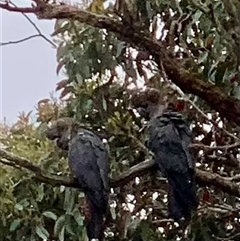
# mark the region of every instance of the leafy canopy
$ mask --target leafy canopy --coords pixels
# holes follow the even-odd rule
[[[226,119],[223,112],[219,113],[210,107],[217,96],[211,96],[211,88],[218,87],[218,95],[232,96],[237,103],[239,96],[239,56],[240,27],[238,10],[240,6],[238,1],[210,0],[201,1],[193,0],[170,1],[150,0],[114,1],[109,5],[104,1],[94,0],[86,6],[87,11],[104,15],[117,22],[123,23],[122,35],[113,33],[107,27],[95,28],[90,19],[86,20],[87,24],[70,18],[61,18],[56,21],[53,38],[58,45],[56,56],[58,62],[57,73],[64,70],[66,77],[57,84],[57,89],[60,93],[60,100],[46,99],[39,101],[37,109],[38,113],[37,123],[31,124],[29,114],[22,113],[17,123],[12,127],[3,126],[1,140],[6,150],[29,160],[40,167],[42,172],[25,166],[8,157],[0,155],[0,214],[0,240],[87,240],[80,206],[83,201],[83,196],[77,189],[56,184],[41,177],[46,174],[66,178],[70,175],[67,165],[66,155],[45,138],[44,131],[48,123],[60,117],[67,116],[73,117],[82,125],[92,130],[105,140],[110,153],[110,177],[115,178],[127,172],[132,167],[152,157],[144,145],[145,138],[144,129],[146,122],[140,118],[131,105],[131,94],[142,86],[156,88],[169,100],[174,101],[191,123],[195,139],[194,155],[198,170],[205,171],[202,178],[198,176],[198,194],[200,201],[198,211],[194,215],[186,236],[184,232],[187,226],[183,223],[174,223],[166,217],[166,182],[154,170],[139,172],[125,183],[111,189],[111,209],[113,220],[106,230],[106,240],[129,240],[141,236],[142,240],[205,240],[238,240],[239,220],[239,191],[235,190],[233,185],[238,185],[239,165],[239,127]],[[171,66],[166,58],[158,59],[150,49],[133,46],[133,40],[127,37],[130,33],[135,33],[142,37],[143,44],[146,36],[158,43],[168,52],[173,63],[180,63],[179,73]],[[169,80],[177,83],[176,79],[184,73],[188,76],[193,76],[205,83],[210,83],[208,90],[193,81],[181,86],[183,93]],[[230,180],[230,188],[224,188],[225,183]],[[205,180],[214,175],[211,184]],[[225,107],[231,112],[231,105]],[[196,93],[206,93],[200,96]]]

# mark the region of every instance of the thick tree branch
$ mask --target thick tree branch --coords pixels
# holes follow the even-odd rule
[[[18,8],[10,6],[7,4],[0,4],[0,7],[11,11],[29,13],[35,13],[39,19],[67,19],[65,18],[76,20],[98,28],[105,29],[114,33],[121,39],[137,47],[143,48],[149,52],[152,55],[159,66],[162,62],[168,77],[185,92],[194,94],[200,97],[208,103],[210,107],[218,111],[220,114],[236,124],[240,125],[240,101],[221,92],[219,88],[211,84],[206,80],[201,79],[195,74],[184,69],[180,61],[175,59],[162,47],[160,42],[156,42],[136,29],[131,25],[127,26],[117,19],[95,14],[82,10],[75,6],[61,5],[52,5],[40,0],[34,0],[38,7],[28,8]]]
[[[37,180],[55,186],[59,186],[63,185],[69,187],[74,187],[81,188],[77,182],[77,181],[67,177],[46,174],[39,166],[32,164],[28,159],[24,158],[14,155],[14,154],[3,149],[0,149],[0,163],[11,166],[16,168],[23,168],[27,170],[32,172]],[[239,185],[228,178],[224,178],[219,175],[208,172],[198,169],[197,168],[196,173],[197,182],[202,185],[214,186],[219,189],[230,194],[240,197],[240,192]],[[148,172],[154,165],[154,160],[147,160],[140,163],[130,168],[117,177],[110,180],[110,184],[113,188],[118,186],[127,184],[127,183],[135,178],[144,174]]]
[[[49,39],[43,34],[42,33],[41,31],[37,26],[27,14],[23,12],[21,12],[22,14],[34,28],[38,33],[40,37],[41,37],[47,41],[49,43],[55,48],[57,48],[57,46],[53,43],[55,42],[53,42]],[[11,3],[14,7],[18,7],[13,3],[11,1]]]

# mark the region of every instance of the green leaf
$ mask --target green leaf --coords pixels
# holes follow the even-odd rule
[[[81,241],[88,241],[87,233],[86,232],[86,228],[84,228],[82,232],[82,234]]]
[[[37,225],[39,226],[36,226],[36,232],[38,236],[44,240],[47,240],[49,236],[49,234],[47,230],[41,225]]]
[[[15,210],[16,209],[20,211],[24,210],[23,209],[23,206],[21,204],[17,203],[15,206]]]
[[[58,47],[57,50],[57,60],[58,62],[63,58],[66,51],[66,47],[64,46],[64,42],[61,42]]]
[[[59,237],[60,234],[65,223],[65,216],[63,213],[63,215],[59,217],[55,224],[54,229],[54,236]]]
[[[114,207],[111,207],[110,209],[111,215],[113,219],[116,219],[117,215],[116,216],[116,211]]]
[[[207,51],[202,53],[201,53],[198,59],[198,64],[203,63],[207,60],[208,56],[208,52]]]
[[[54,36],[61,33],[62,34],[66,31],[70,29],[71,25],[71,23],[65,19],[65,20],[62,24],[61,22],[61,26],[60,24],[56,24],[55,26],[55,30],[52,34],[52,36]]]
[[[72,216],[68,216],[70,215],[66,216],[66,220],[65,227],[66,232],[70,234],[72,236],[76,235],[75,234],[74,228],[76,226],[74,225],[73,227],[72,223],[73,225],[72,218],[73,220]],[[73,223],[75,224],[75,222]]]
[[[88,79],[91,78],[91,74],[89,66],[85,65],[84,65],[82,69],[81,67],[81,73],[83,77],[84,75],[84,79]]]
[[[83,82],[83,77],[78,73],[77,72],[76,77],[78,84],[80,84],[80,86]]]
[[[107,110],[107,103],[104,97],[103,96],[102,101],[103,108],[106,112]]]
[[[125,42],[119,41],[117,45],[117,49],[116,58],[120,56],[122,52],[122,51],[125,47]]]
[[[203,11],[197,10],[193,16],[192,18],[194,23],[198,21],[199,21],[199,20],[201,17],[203,13],[201,12]]]
[[[9,228],[10,232],[11,232],[15,231],[19,226],[21,222],[21,220],[20,219],[16,219],[11,223],[10,230]]]
[[[57,76],[59,74],[60,70],[64,67],[65,63],[65,59],[61,59],[63,60],[60,60],[57,66],[56,70]]]
[[[60,192],[63,193],[65,191],[66,187],[62,185],[60,187]]]
[[[36,200],[37,202],[41,202],[44,196],[44,186],[42,183],[39,187],[38,185],[37,192],[37,196]]]
[[[65,227],[66,226],[63,226],[60,232],[58,237],[59,239],[59,241],[64,241]]]
[[[81,198],[84,198],[85,196],[84,192],[80,192],[78,196]]]
[[[148,0],[146,3],[146,8],[149,20],[150,19],[152,19],[154,13],[150,3]]]
[[[74,193],[75,194],[71,188],[66,188],[65,193],[64,205],[64,209],[68,215],[69,214],[72,212],[74,205],[75,197]]]
[[[42,215],[43,215],[48,218],[55,220],[57,220],[57,214],[56,216],[53,212],[49,211],[45,211]]]
[[[79,226],[83,226],[83,220],[84,220],[80,212],[79,212],[78,208],[75,208],[74,212],[73,213],[74,218],[76,222],[77,222]]]
[[[24,199],[23,199],[19,202],[20,206],[21,204],[23,208],[24,208],[28,207],[30,203],[29,202],[25,197]]]

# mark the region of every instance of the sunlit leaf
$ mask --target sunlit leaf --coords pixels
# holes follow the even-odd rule
[[[11,223],[10,230],[8,231],[12,232],[16,230],[20,225],[21,221],[20,219],[16,219]]]
[[[59,217],[55,223],[54,230],[54,234],[57,238],[58,237],[60,236],[62,232],[64,233],[64,231],[62,231],[63,228],[65,224],[65,216],[63,213],[63,215]]]
[[[47,240],[48,236],[49,238],[49,233],[48,232],[42,225],[38,225],[37,227],[36,225],[36,232],[38,236],[44,240]]]
[[[44,214],[43,215],[48,218],[55,220],[57,220],[57,216],[52,212],[50,211],[46,211],[42,213]]]
[[[83,224],[83,218],[81,214],[78,209],[75,209],[73,213],[74,218],[76,222],[77,222],[79,226],[82,226]]]

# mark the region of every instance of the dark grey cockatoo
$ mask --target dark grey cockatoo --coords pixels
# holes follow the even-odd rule
[[[137,94],[132,98],[134,107],[138,109],[138,113],[149,120],[147,146],[154,154],[154,159],[162,174],[168,181],[168,209],[169,217],[175,220],[179,220],[183,217],[187,220],[189,220],[191,216],[191,211],[197,208],[198,202],[195,189],[195,164],[190,151],[189,146],[191,142],[191,131],[180,113],[176,111],[173,104],[166,104],[161,97],[159,91],[152,89],[148,89],[140,94]]]
[[[87,207],[89,213],[85,213],[86,229],[89,240],[103,240],[104,236],[104,220],[106,216],[108,208],[109,183],[108,174],[108,153],[106,148],[99,137],[92,132],[85,129],[79,128],[71,118],[62,118],[54,122],[50,128],[46,131],[47,137],[51,140],[56,140],[58,146],[62,149],[68,150],[69,167],[81,186],[85,194]]]

